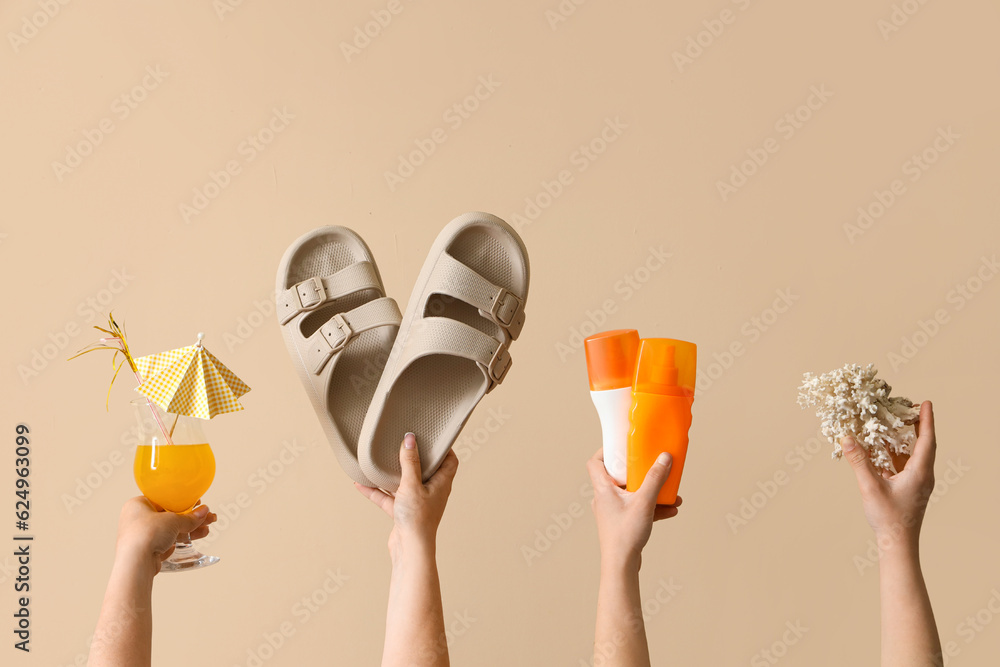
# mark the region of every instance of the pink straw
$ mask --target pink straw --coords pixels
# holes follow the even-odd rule
[[[157,424],[165,438],[166,444],[173,445],[172,441],[150,398],[144,395],[144,397]],[[101,338],[100,341],[105,343],[111,340],[113,340],[120,344],[121,340],[117,337],[111,338]],[[141,386],[144,381],[137,371],[133,371],[139,385]],[[153,447],[152,458],[155,468],[155,438],[152,447]]]

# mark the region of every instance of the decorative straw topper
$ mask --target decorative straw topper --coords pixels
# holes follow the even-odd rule
[[[199,333],[197,344],[134,359],[140,373],[148,379],[135,389],[169,413],[210,419],[219,414],[244,410],[238,399],[251,389],[202,345],[203,333]]]
[[[202,345],[203,333],[198,333],[198,340],[194,345],[136,358],[132,356],[124,331],[109,313],[109,328],[93,327],[109,335],[75,354],[71,359],[91,351],[107,349],[116,351],[112,361],[115,371],[111,381],[112,385],[124,363],[128,363],[139,384],[135,390],[144,395],[167,444],[171,443],[170,432],[164,426],[152,404],[158,405],[167,413],[210,419],[219,414],[243,410],[237,399],[251,389]],[[118,354],[122,354],[125,358],[115,366]]]

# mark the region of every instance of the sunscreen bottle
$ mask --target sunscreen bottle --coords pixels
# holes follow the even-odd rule
[[[584,342],[591,393],[591,397],[597,410],[602,425],[604,462],[607,472],[620,486],[626,483],[627,446],[629,426],[629,412],[632,402],[632,385],[640,339],[637,331],[629,329],[604,332],[587,337]]]
[[[627,491],[637,491],[660,452],[669,452],[673,458],[670,473],[657,498],[657,504],[675,504],[688,446],[688,431],[692,421],[691,408],[694,399],[696,366],[696,344],[673,339],[651,338],[641,340],[633,385],[627,456]]]

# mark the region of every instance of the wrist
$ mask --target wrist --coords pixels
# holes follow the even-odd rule
[[[915,528],[903,529],[898,525],[894,528],[874,531],[880,557],[891,556],[913,556],[919,551],[919,527]]]
[[[617,552],[613,553],[601,553],[601,574],[602,578],[607,577],[624,578],[637,577],[641,566],[641,553],[628,553]]]
[[[138,545],[119,543],[116,548],[115,559],[112,572],[112,576],[124,577],[137,582],[151,581],[158,571],[157,557],[152,554],[146,549]]]
[[[407,532],[394,529],[390,536],[388,544],[391,560],[395,563],[403,559],[419,559],[435,561],[436,557],[436,533]]]
[[[112,590],[113,584],[115,589],[121,591],[131,591],[130,595],[139,595],[141,600],[144,596],[151,596],[154,578],[159,568],[150,561],[137,561],[133,559],[116,559],[109,580],[108,590]]]
[[[892,538],[877,538],[879,560],[880,566],[915,565],[919,566],[919,548],[917,539],[900,537]]]

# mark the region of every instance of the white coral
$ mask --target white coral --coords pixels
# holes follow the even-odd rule
[[[804,373],[803,383],[799,388],[798,404],[803,408],[813,408],[822,421],[822,432],[834,446],[833,458],[841,458],[840,438],[847,435],[853,436],[868,452],[873,464],[880,469],[896,472],[890,454],[909,454],[916,437],[914,425],[919,420],[919,408],[906,398],[890,396],[891,388],[884,380],[876,378],[877,370],[872,363],[865,367],[848,363],[842,368],[818,376],[811,373]]]

